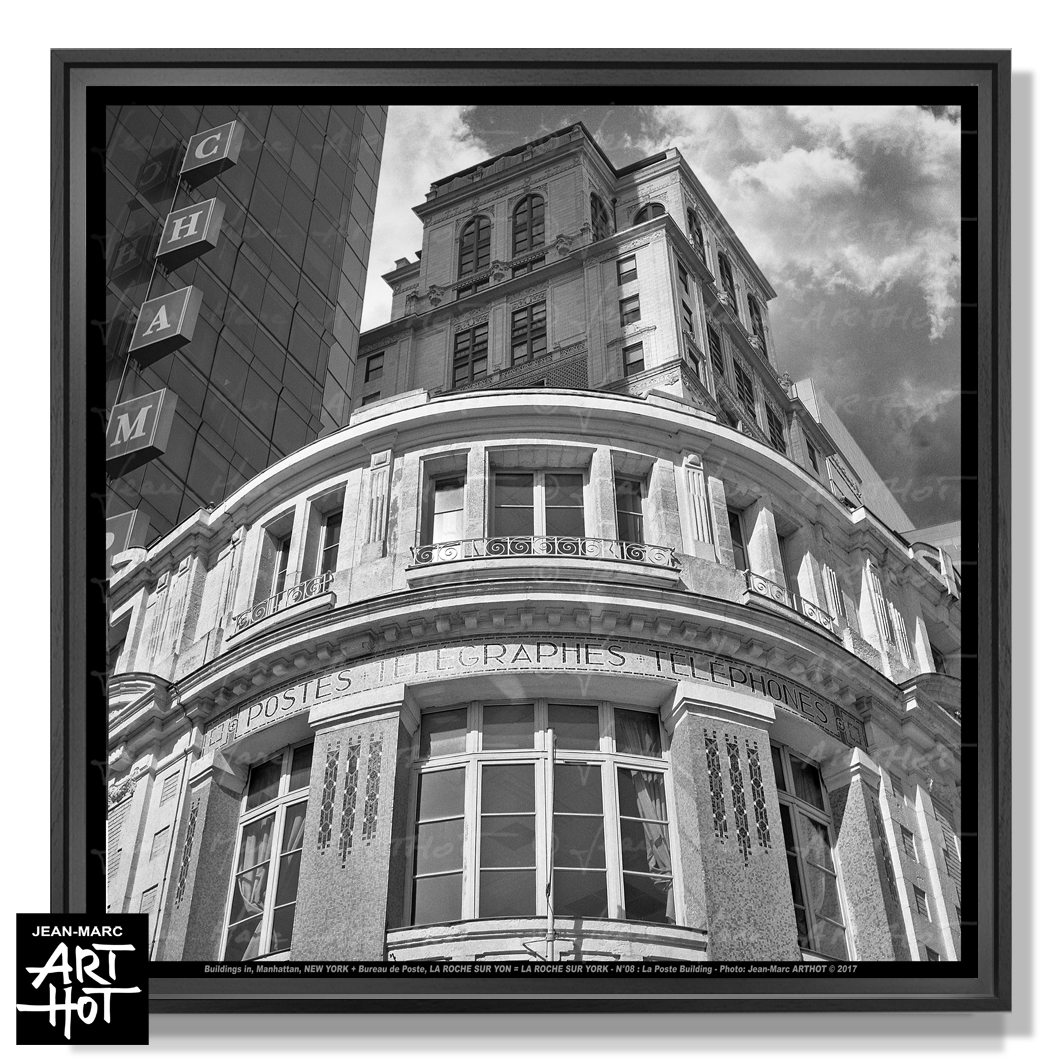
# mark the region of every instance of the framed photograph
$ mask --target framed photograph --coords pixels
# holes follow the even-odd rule
[[[1005,52],[54,52],[52,912],[146,916],[153,1011],[1000,1010],[1010,1009],[1009,632],[1009,54]]]

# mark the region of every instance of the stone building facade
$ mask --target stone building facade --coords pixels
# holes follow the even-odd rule
[[[393,321],[362,336],[351,424],[277,461],[210,511],[198,511],[152,548],[118,556],[111,592],[109,907],[151,913],[154,959],[767,959],[956,960],[960,944],[959,587],[861,501],[860,475],[779,369],[767,306],[774,292],[677,151],[617,171],[578,124],[434,184],[423,206],[424,248],[387,276],[395,292]]]

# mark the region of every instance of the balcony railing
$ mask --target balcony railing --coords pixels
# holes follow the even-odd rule
[[[673,548],[646,544],[572,536],[533,536],[504,536],[428,544],[412,547],[413,567],[421,567],[440,563],[483,558],[531,557],[621,561],[678,571],[679,565]]]
[[[264,619],[300,603],[327,593],[335,577],[333,572],[326,571],[274,595],[253,605],[250,609],[232,616],[235,634]]]
[[[753,593],[795,610],[803,616],[824,628],[837,637],[835,621],[831,615],[812,602],[792,594],[784,587],[754,572],[746,570],[745,574],[748,590]]]

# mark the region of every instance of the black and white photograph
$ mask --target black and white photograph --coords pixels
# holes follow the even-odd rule
[[[780,96],[667,89],[481,94],[393,87],[186,87],[161,81],[139,91],[91,89],[85,106],[86,190],[89,444],[101,455],[87,565],[105,594],[95,715],[88,711],[87,892],[113,914],[147,915],[154,1006],[281,985],[293,996],[358,995],[371,977],[402,978],[398,993],[503,992],[600,979],[625,1007],[625,978],[680,996],[729,992],[830,993],[846,975],[933,994],[936,978],[986,986],[985,945],[999,933],[990,868],[1005,819],[992,820],[995,753],[975,725],[976,706],[992,696],[964,624],[963,589],[976,589],[974,498],[986,490],[966,452],[987,411],[974,387],[973,231],[965,228],[979,101],[957,89]]]

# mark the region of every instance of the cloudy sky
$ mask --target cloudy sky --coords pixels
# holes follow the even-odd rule
[[[410,207],[423,202],[431,181],[576,121],[583,121],[617,168],[668,147],[677,146],[778,292],[769,309],[781,369],[796,379],[811,375],[918,527],[959,519],[959,320],[958,316],[960,135],[957,112],[909,107],[544,107],[391,107],[386,131],[362,331],[389,320],[390,292],[379,276],[420,248],[421,226]]]

